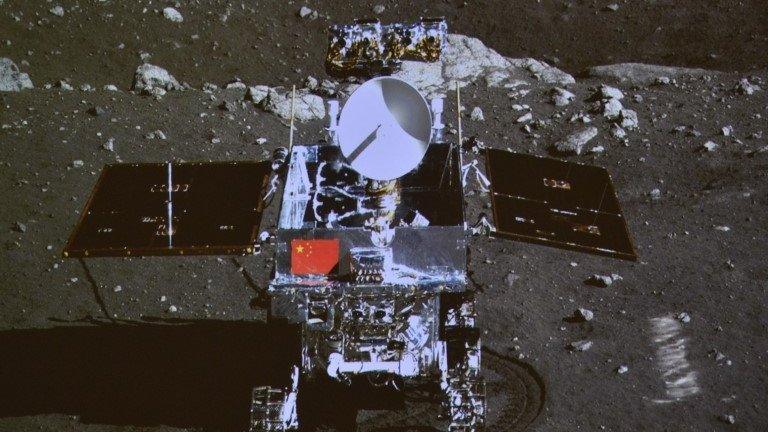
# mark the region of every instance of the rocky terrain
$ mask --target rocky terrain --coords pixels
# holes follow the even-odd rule
[[[452,33],[440,64],[406,63],[399,75],[430,95],[446,95],[445,123],[455,139],[457,82],[461,87],[463,125],[469,168],[466,200],[471,224],[490,213],[479,150],[486,146],[598,165],[610,171],[641,260],[626,262],[493,238],[478,229],[471,238],[470,273],[477,289],[490,379],[490,418],[493,430],[758,431],[767,429],[768,339],[766,240],[768,229],[768,76],[760,2],[720,3],[707,8],[683,2],[520,2],[491,19],[492,2],[417,4],[373,3],[347,8],[322,3],[190,2],[0,2],[0,184],[4,193],[0,214],[0,345],[0,430],[100,431],[237,430],[247,410],[247,381],[265,379],[293,345],[281,329],[266,329],[264,291],[272,266],[273,245],[266,239],[258,256],[225,257],[64,260],[60,254],[104,163],[265,159],[287,140],[291,85],[298,86],[296,141],[305,143],[323,137],[326,100],[348,96],[358,83],[332,80],[322,72],[326,24],[377,13],[384,20],[411,19],[425,13],[446,15]],[[542,412],[514,417],[514,408],[531,396],[543,400]],[[514,387],[511,365],[530,371],[532,380]],[[278,205],[268,207],[261,229],[272,234]],[[361,414],[363,426],[377,422]],[[545,29],[551,18],[560,27]]]

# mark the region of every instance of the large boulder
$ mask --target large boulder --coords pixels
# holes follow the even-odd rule
[[[637,63],[619,63],[592,67],[587,70],[588,76],[599,78],[606,78],[637,85],[645,85],[657,83],[660,78],[676,78],[684,76],[701,76],[717,74],[718,72],[714,71],[694,68],[689,68],[666,66]]]
[[[16,64],[10,58],[0,58],[0,91],[5,92],[17,92],[26,89],[30,89],[34,88],[33,84],[28,74],[20,72]]]
[[[161,67],[147,63],[144,63],[137,68],[135,74],[132,88],[144,94],[163,95],[166,91],[177,90],[182,88],[178,81],[166,70]]]
[[[457,34],[448,34],[438,62],[430,63],[411,61],[404,61],[401,70],[394,74],[395,77],[408,81],[428,97],[443,95],[457,84],[463,86],[482,79],[489,87],[499,87],[514,83],[526,83],[537,80],[556,85],[563,86],[574,83],[574,78],[568,74],[543,62],[528,58],[518,59],[506,58],[482,43],[479,39]]]
[[[292,98],[291,90],[280,87],[255,86],[249,88],[246,97],[254,102],[254,104],[265,110],[285,119],[290,119]],[[295,119],[299,121],[307,121],[324,119],[326,114],[323,98],[317,95],[312,94],[306,89],[296,90],[296,97],[294,111]]]

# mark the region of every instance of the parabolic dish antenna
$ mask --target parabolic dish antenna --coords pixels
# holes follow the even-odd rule
[[[431,138],[432,126],[431,112],[425,99],[414,87],[402,80],[390,77],[377,77],[366,82],[354,91],[342,109],[338,129],[338,137],[341,149],[349,164],[358,172],[368,178],[376,180],[392,180],[400,177],[417,167],[425,154]]]

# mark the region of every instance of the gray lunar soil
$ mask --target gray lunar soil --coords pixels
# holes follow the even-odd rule
[[[469,273],[476,290],[489,380],[490,431],[768,431],[768,251],[768,89],[766,9],[762,2],[581,1],[365,2],[29,1],[0,0],[0,396],[0,431],[239,431],[248,408],[247,380],[268,378],[295,342],[280,329],[267,329],[265,291],[272,267],[273,246],[267,238],[257,256],[65,259],[60,255],[104,164],[118,162],[264,160],[288,139],[289,86],[299,89],[296,142],[312,142],[324,136],[326,100],[346,97],[358,83],[332,80],[323,71],[327,24],[378,15],[384,22],[416,20],[420,15],[445,15],[452,35],[440,64],[406,63],[399,75],[429,95],[445,95],[448,138],[456,140],[456,82],[461,83],[463,137],[474,137],[464,159],[484,171],[480,148],[491,147],[603,166],[611,173],[640,261],[629,262],[489,237],[480,230],[470,237]],[[467,219],[470,225],[491,214],[489,197],[471,169],[466,187]],[[362,430],[418,422],[420,410],[382,420],[368,412],[358,415]],[[261,229],[274,235],[279,195],[266,210]]]

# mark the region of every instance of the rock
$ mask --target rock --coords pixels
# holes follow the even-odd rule
[[[677,315],[677,318],[680,322],[685,323],[689,323],[691,320],[691,318],[689,314],[685,312],[681,312],[681,313]]]
[[[103,90],[108,91],[119,91],[119,89],[113,84],[108,84],[103,87]]]
[[[671,83],[671,79],[669,77],[665,76],[659,76],[661,77],[657,77],[654,81],[654,84],[659,85],[668,85]]]
[[[79,87],[80,90],[85,92],[89,92],[94,90],[92,86],[90,84],[86,83],[82,84]]]
[[[62,6],[57,5],[50,9],[49,12],[54,15],[59,17],[63,17],[65,13],[65,11]]]
[[[610,86],[605,85],[601,85],[593,96],[593,98],[601,100],[617,99],[619,100],[624,98],[623,92],[617,88]]]
[[[591,321],[594,317],[594,313],[591,310],[583,308],[580,308],[573,312],[573,318],[578,321],[585,322]]]
[[[179,11],[172,7],[167,7],[163,9],[163,16],[168,20],[172,22],[179,23],[183,22],[183,17],[181,13]]]
[[[304,81],[304,86],[308,89],[312,91],[314,91],[318,89],[318,80],[312,76],[308,76]]]
[[[517,274],[513,272],[509,272],[505,277],[505,281],[506,285],[510,288],[512,288],[515,282],[521,277],[517,275]]]
[[[723,422],[729,424],[735,424],[736,420],[735,421],[735,416],[730,414],[723,414],[718,418]]]
[[[619,5],[615,3],[608,4],[610,5],[605,6],[605,10],[614,12],[619,10],[620,6]]]
[[[613,277],[611,276],[594,274],[588,278],[585,282],[587,284],[599,287],[607,287],[611,285],[614,281]]]
[[[259,85],[253,86],[248,88],[246,95],[246,99],[251,101],[255,104],[259,104],[266,98],[270,91],[270,87],[265,85]]]
[[[236,80],[226,84],[225,89],[232,90],[230,89],[244,90],[247,88],[246,84],[238,80]]]
[[[555,144],[554,147],[557,152],[563,154],[580,155],[585,145],[598,134],[598,128],[591,126],[571,134],[563,140]]]
[[[116,292],[120,292],[124,289],[119,285],[118,285],[113,288],[113,292],[118,293]]]
[[[620,117],[623,107],[619,99],[611,98],[601,102],[601,110],[604,117],[610,119],[617,119]]]
[[[569,74],[544,62],[529,58],[525,58],[523,59],[509,59],[510,63],[514,66],[523,68],[531,72],[539,80],[549,84],[554,84],[564,86],[575,83],[575,79]]]
[[[325,118],[325,106],[322,97],[308,93],[306,90],[298,90],[296,94],[295,110],[294,114],[296,120],[301,121],[319,120]],[[279,87],[275,88],[269,88],[268,93],[257,105],[266,111],[273,113],[285,119],[290,119],[291,115],[291,91],[287,91],[282,88]]]
[[[568,349],[572,351],[576,351],[583,352],[588,350],[592,347],[593,343],[592,341],[586,340],[581,340],[572,342],[568,345]]]
[[[27,227],[24,223],[20,222],[17,221],[14,225],[13,228],[13,230],[20,233],[24,233],[27,231]]]
[[[737,92],[747,95],[751,95],[756,92],[761,90],[760,86],[750,83],[747,78],[741,79],[736,87]]]
[[[620,112],[620,126],[624,128],[632,130],[632,129],[636,129],[639,125],[639,121],[637,113],[633,110],[629,109],[622,109]]]
[[[304,6],[303,6],[299,9],[298,14],[298,16],[304,19],[309,19],[313,20],[317,18],[319,16],[317,11],[314,11],[308,7]]]
[[[595,146],[588,151],[589,154],[600,154],[604,153],[605,149],[603,146]]]
[[[628,372],[629,370],[629,368],[625,365],[620,365],[616,370],[617,373],[620,374],[624,374]]]
[[[145,138],[148,139],[152,140],[153,139],[166,140],[166,136],[163,131],[159,130],[155,130],[155,131],[149,133],[145,135]]]
[[[234,102],[225,100],[224,102],[223,100],[219,106],[219,108],[222,110],[231,112],[236,110],[237,106]]]
[[[144,94],[157,95],[163,95],[165,91],[178,90],[182,88],[176,79],[166,70],[160,67],[148,63],[144,63],[137,68],[135,74],[132,88]]]
[[[102,146],[103,149],[112,152],[110,151],[114,151],[114,145],[115,139],[112,137],[110,137]]]
[[[721,130],[723,136],[730,136],[732,135],[734,130],[733,126],[729,125],[728,126],[724,126]]]
[[[84,162],[81,160],[74,160],[72,163],[72,167],[75,168],[80,168],[84,166]]]
[[[262,145],[266,143],[267,142],[267,138],[266,138],[261,137],[256,139],[256,144],[258,145]]]
[[[732,229],[730,227],[726,226],[714,226],[714,229],[723,232],[728,232]]]
[[[712,152],[716,150],[719,146],[715,142],[711,141],[708,141],[704,143],[702,147],[705,151],[710,152]]]
[[[372,10],[374,13],[375,14],[382,14],[385,10],[385,6],[381,4],[376,4],[372,9]]]
[[[327,79],[323,79],[318,87],[317,92],[323,95],[331,97],[337,94],[337,90],[338,84],[331,80]]]
[[[89,114],[96,117],[101,116],[106,114],[106,110],[103,108],[99,106],[92,106],[88,111]]]
[[[530,122],[533,118],[533,116],[531,112],[529,112],[517,118],[515,121],[517,124]]]
[[[655,188],[649,192],[649,196],[654,200],[659,200],[661,197],[661,192],[659,188]]]
[[[73,91],[74,89],[67,81],[61,80],[58,82],[57,82],[56,86],[62,90],[67,91]]]
[[[20,72],[16,64],[8,58],[0,58],[0,92],[17,92],[26,89],[33,89],[34,86],[28,74]]]
[[[170,305],[168,309],[169,314],[170,313],[174,313],[178,312],[178,308],[174,305]]]
[[[617,139],[621,139],[625,138],[627,134],[625,130],[617,124],[613,124],[610,131],[612,136]]]
[[[557,87],[552,90],[552,101],[555,106],[565,106],[569,104],[574,100],[576,96],[571,92],[562,88]]]
[[[719,72],[708,70],[655,65],[636,63],[622,63],[591,67],[587,72],[590,77],[601,78],[609,78],[638,85],[644,85],[653,84],[658,77],[676,78],[687,76],[697,77],[714,75]]]
[[[484,121],[484,117],[482,109],[479,107],[474,107],[471,112],[470,115],[470,120],[477,121]]]

